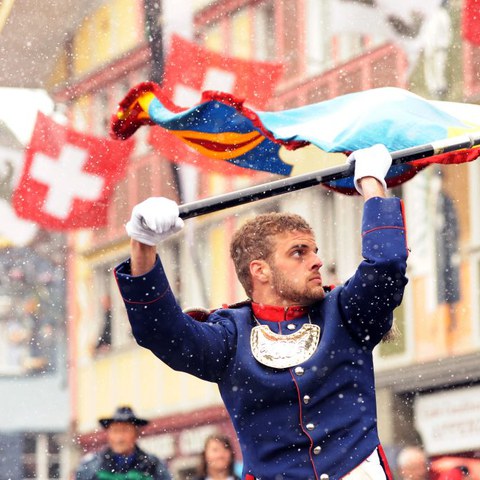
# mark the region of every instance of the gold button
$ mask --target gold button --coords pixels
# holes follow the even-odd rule
[[[295,371],[295,375],[296,373],[299,377],[300,376],[304,374],[304,369],[302,367],[298,366],[299,367],[296,367],[294,371]]]
[[[295,324],[288,324],[287,327],[287,329],[291,330],[295,330],[296,328]]]
[[[303,400],[304,404],[308,404],[310,401],[311,397],[308,395],[304,395]]]
[[[315,427],[313,423],[308,423],[306,426],[307,430],[314,430]]]
[[[321,448],[320,446],[315,446],[317,447],[314,447],[313,452],[316,456],[317,455],[321,452]]]
[[[329,480],[329,475],[325,473],[323,473],[322,475],[321,473],[320,480]]]

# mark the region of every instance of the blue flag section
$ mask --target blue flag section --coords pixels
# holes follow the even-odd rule
[[[374,89],[342,96],[318,103],[289,110],[273,112],[256,111],[245,106],[242,101],[222,92],[204,92],[201,103],[189,109],[181,110],[163,101],[159,87],[151,83],[144,83],[132,89],[121,103],[117,114],[112,117],[112,134],[115,138],[126,139],[141,125],[158,125],[213,161],[228,162],[243,168],[264,171],[285,176],[293,176],[310,171],[320,170],[336,152],[336,162],[345,162],[345,154],[383,142],[391,152],[480,131],[480,106],[468,104],[429,101],[406,90],[392,87]],[[476,148],[435,156],[408,164],[391,166],[386,183],[391,187],[406,181],[430,163],[459,163],[472,160],[480,155],[480,150]],[[355,193],[352,177],[333,182],[326,186],[345,193]]]

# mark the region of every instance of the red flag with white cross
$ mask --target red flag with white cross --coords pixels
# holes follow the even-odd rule
[[[480,0],[464,0],[462,6],[462,34],[463,38],[467,40],[474,45],[479,46],[480,44],[480,24],[479,20],[480,12]]]
[[[39,112],[30,143],[25,154],[25,162],[21,178],[12,196],[12,203],[19,217],[31,220],[48,230],[64,230],[104,226],[107,222],[108,205],[116,183],[124,176],[129,157],[134,146],[133,142],[123,142],[100,138],[78,132],[57,123]]]
[[[162,96],[171,111],[179,112],[200,102],[202,98],[202,92],[210,90],[232,93],[236,98],[246,99],[245,105],[264,110],[270,100],[283,72],[283,66],[278,63],[257,61],[221,55],[176,35],[172,35],[171,46],[165,62],[165,75],[161,86]],[[176,163],[189,163],[201,167],[226,173],[230,171],[239,174],[247,174],[244,170],[226,162],[214,162],[189,147],[179,139],[159,127],[150,128],[149,143],[169,160]]]

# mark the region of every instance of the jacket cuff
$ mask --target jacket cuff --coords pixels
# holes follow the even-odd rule
[[[403,206],[402,201],[398,198],[388,198],[374,197],[365,202],[362,224],[362,235],[373,229],[389,227],[401,228],[405,228]]]
[[[124,301],[130,303],[135,303],[146,304],[155,302],[164,296],[166,292],[170,290],[167,278],[165,274],[164,268],[157,254],[155,264],[151,270],[143,275],[135,276],[131,276],[131,259],[127,260],[115,268],[114,273],[121,294]],[[147,292],[145,288],[145,285],[150,286]]]

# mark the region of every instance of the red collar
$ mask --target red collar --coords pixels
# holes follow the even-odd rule
[[[252,302],[252,306],[253,314],[258,318],[267,321],[272,321],[277,322],[299,318],[308,314],[309,307],[303,306],[294,306],[286,307],[267,305]]]

